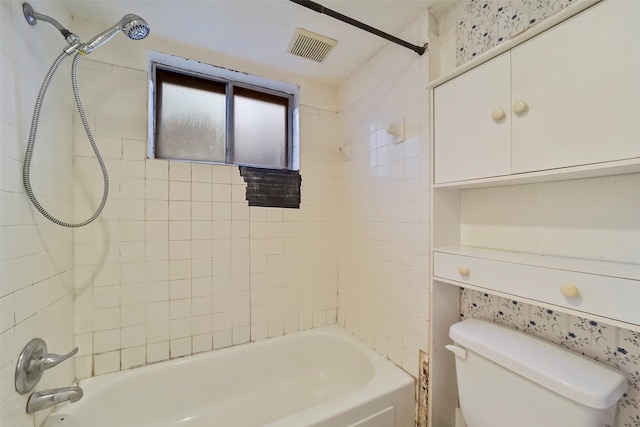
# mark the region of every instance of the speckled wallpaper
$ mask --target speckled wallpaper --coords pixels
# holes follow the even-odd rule
[[[523,331],[614,367],[626,374],[629,382],[629,388],[618,404],[616,421],[612,427],[640,427],[640,333],[552,310],[547,308],[526,304],[517,301],[467,289],[462,289],[460,301],[461,309],[461,318],[478,318],[488,320]]]
[[[483,0],[463,0],[455,5],[454,13],[456,25],[456,65],[464,64],[478,55],[532,26],[577,0]]]

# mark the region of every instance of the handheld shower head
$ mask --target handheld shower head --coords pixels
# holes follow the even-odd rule
[[[148,36],[150,32],[150,28],[147,22],[142,18],[133,14],[129,14],[122,18],[121,22],[125,21],[122,26],[122,30],[130,39],[135,40],[139,40],[143,39]]]
[[[88,54],[108,41],[121,30],[128,37],[133,40],[140,40],[148,36],[150,32],[150,28],[148,24],[144,19],[137,15],[131,14],[126,14],[118,23],[92,38],[89,42],[81,44],[78,49],[82,54]]]

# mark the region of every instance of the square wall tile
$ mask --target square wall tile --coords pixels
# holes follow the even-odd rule
[[[100,375],[108,373],[115,372],[120,370],[120,350],[110,352],[101,354],[96,354],[94,357],[94,369],[93,371],[94,375]]]
[[[123,348],[121,351],[121,367],[124,371],[124,369],[130,369],[145,365],[146,363],[146,347],[143,345],[135,347]]]
[[[172,161],[169,164],[169,169],[170,173],[169,176],[171,181],[176,181],[191,182],[191,163],[188,162]]]
[[[192,341],[192,350],[194,354],[197,353],[209,351],[213,349],[213,339],[212,334],[204,334],[193,336]]]
[[[192,354],[192,337],[186,337],[181,339],[171,340],[170,343],[170,357],[173,358],[180,357]]]
[[[157,362],[169,359],[169,341],[147,344],[146,349],[146,355],[147,363]]]

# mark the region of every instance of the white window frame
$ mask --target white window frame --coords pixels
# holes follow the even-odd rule
[[[156,64],[165,69],[207,79],[235,84],[255,90],[273,94],[288,95],[292,97],[289,107],[289,113],[291,120],[291,125],[288,134],[288,170],[300,170],[299,115],[299,86],[220,67],[194,60],[154,51],[149,51],[147,60],[149,81],[148,100],[148,158],[155,159],[155,131],[156,109],[155,70]],[[221,163],[212,161],[205,163],[223,164],[236,166],[240,164],[229,163],[227,157],[227,162]],[[191,161],[198,163],[204,163],[200,161]],[[257,167],[267,167],[261,165]]]

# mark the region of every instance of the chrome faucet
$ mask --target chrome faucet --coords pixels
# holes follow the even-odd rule
[[[27,413],[31,413],[52,407],[60,403],[68,401],[72,403],[80,400],[83,396],[83,390],[78,386],[72,386],[46,390],[33,393],[29,398],[27,405]]]
[[[48,353],[46,342],[39,338],[33,338],[25,347],[19,357],[15,373],[15,387],[17,392],[21,394],[25,394],[32,390],[39,381],[44,371],[53,367],[70,358],[78,352],[78,346],[68,353],[63,355],[53,354]]]

